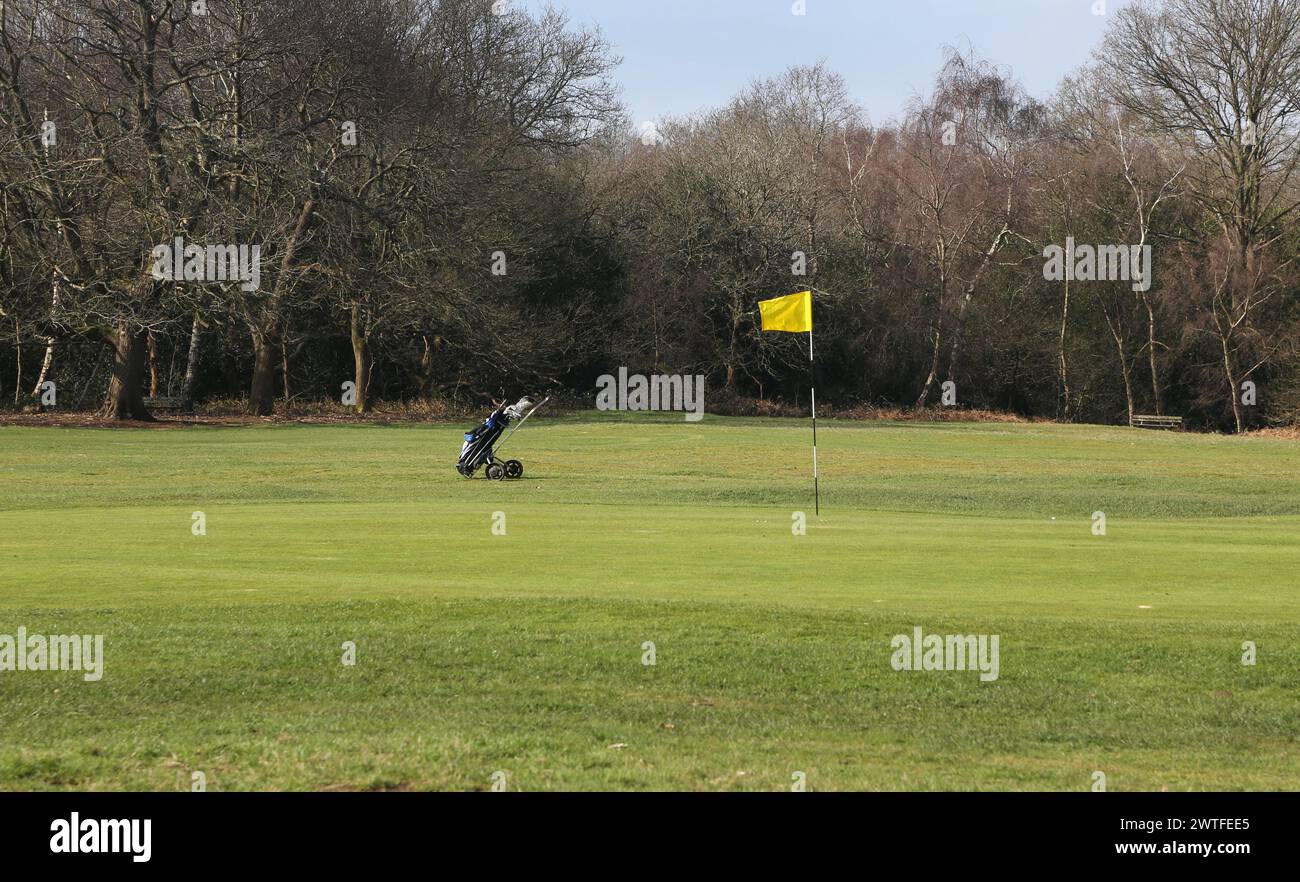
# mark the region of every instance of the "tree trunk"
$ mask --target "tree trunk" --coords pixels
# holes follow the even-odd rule
[[[46,348],[41,367],[33,393],[37,411],[44,411],[44,406],[41,402],[42,387],[48,378],[54,359],[56,340],[55,336],[47,336],[46,341]],[[57,314],[59,302],[59,285],[56,277],[52,285],[51,303],[49,316],[52,322]]]
[[[937,304],[931,327],[932,347],[930,367],[922,389],[913,406],[914,410],[920,410],[926,407],[931,390],[937,378],[941,349],[942,308],[943,302],[942,292],[937,299]]]
[[[281,326],[278,314],[279,306],[290,289],[289,279],[296,251],[310,223],[314,206],[314,199],[308,197],[303,204],[294,228],[287,239],[272,294],[259,312],[259,316],[248,318],[254,351],[254,366],[247,413],[259,416],[270,416],[274,411],[274,385],[276,358]]]
[[[1255,262],[1255,253],[1246,234],[1240,233],[1238,239],[1238,277],[1231,282],[1229,308],[1224,310],[1225,314],[1221,322],[1216,309],[1214,317],[1221,345],[1222,359],[1227,385],[1228,398],[1231,405],[1235,430],[1239,434],[1245,430],[1239,395],[1240,391],[1233,367],[1231,353],[1236,321],[1246,321],[1256,289]],[[1244,292],[1239,299],[1238,291]]]
[[[1131,378],[1131,371],[1127,362],[1121,352],[1121,365],[1126,399],[1127,419],[1128,424],[1132,425],[1135,412]]]
[[[249,414],[257,416],[270,416],[274,411],[273,401],[275,392],[274,385],[276,362],[276,345],[266,334],[254,333],[253,338],[254,359],[253,372],[248,409]]]
[[[110,383],[102,414],[107,418],[115,420],[127,420],[132,419],[150,421],[154,419],[145,407],[142,391],[147,352],[147,331],[123,324],[108,334],[108,341],[115,351]]]
[[[291,399],[290,377],[289,370],[289,358],[287,348],[287,344],[282,338],[281,345],[281,373],[284,404],[287,412]]]
[[[1156,352],[1155,327],[1154,310],[1147,296],[1143,293],[1142,298],[1148,317],[1148,360],[1155,412],[1156,415],[1163,415],[1162,400],[1158,371]]]
[[[1005,237],[1011,232],[1009,226],[1004,225],[984,254],[975,274],[965,288],[964,296],[960,303],[950,351],[947,380],[955,382],[955,369],[958,359],[965,326],[967,309],[980,281],[993,257],[1001,247]]]
[[[427,336],[422,336],[424,347],[420,360],[419,385],[419,398],[431,397],[433,368],[433,355]]]
[[[736,370],[738,334],[741,319],[738,311],[733,310],[733,320],[731,328],[726,365],[726,389],[734,391]]]
[[[41,368],[32,393],[38,411],[43,411],[45,406],[41,403],[42,387],[47,379],[53,364],[56,341],[54,337],[46,337],[46,348]]]
[[[14,399],[15,406],[18,406],[20,402],[22,383],[22,363],[21,330],[18,317],[15,315],[14,319],[15,333],[14,331],[16,367],[16,381]]]
[[[149,378],[149,398],[157,398],[158,392],[157,350],[154,332],[150,331],[147,334],[147,347]]]
[[[184,409],[188,411],[193,408],[194,391],[200,348],[202,323],[198,312],[196,311],[193,318],[187,362],[181,397]]]
[[[355,409],[357,413],[365,413],[370,411],[368,388],[370,380],[370,361],[368,347],[368,336],[363,329],[359,306],[354,303],[351,308],[350,325],[351,342],[354,356],[354,377],[356,388],[356,398]]]
[[[955,382],[955,369],[960,350],[960,344],[966,318],[966,311],[972,297],[972,291],[968,289],[959,304],[958,313],[954,327],[950,348],[947,375],[947,380]]]
[[[1238,395],[1238,389],[1231,362],[1228,337],[1221,333],[1220,338],[1222,353],[1222,360],[1228,388],[1228,395],[1234,419],[1235,430],[1239,435],[1244,428],[1240,402]]]
[[[1125,353],[1126,347],[1126,337],[1117,330],[1117,322],[1112,322],[1103,301],[1101,301],[1104,316],[1117,350],[1118,359],[1121,370],[1126,400],[1127,421],[1131,426],[1135,412],[1131,378],[1132,370]]]
[[[1069,279],[1065,280],[1061,320],[1058,341],[1058,357],[1059,379],[1063,403],[1063,419],[1069,422],[1071,415],[1071,401],[1068,380],[1068,369],[1066,349],[1070,295]]]

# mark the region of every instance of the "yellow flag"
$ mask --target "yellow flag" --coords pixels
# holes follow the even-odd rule
[[[812,332],[812,299],[811,290],[759,302],[762,331],[801,332]]]

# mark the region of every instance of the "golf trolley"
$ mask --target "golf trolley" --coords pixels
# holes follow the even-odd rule
[[[456,468],[460,474],[470,479],[480,467],[485,466],[485,476],[491,480],[518,479],[525,473],[523,463],[516,459],[502,460],[495,454],[516,430],[534,413],[548,401],[549,397],[536,404],[526,395],[513,405],[496,409],[477,427],[464,435],[464,442]],[[502,435],[512,423],[513,427],[502,439]]]

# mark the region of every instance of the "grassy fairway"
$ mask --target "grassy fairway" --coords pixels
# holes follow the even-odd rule
[[[785,789],[800,770],[812,789],[996,788],[1088,790],[1094,769],[1106,772],[1110,789],[1300,789],[1300,446],[1283,441],[1056,425],[827,423],[821,437],[823,518],[812,518],[806,424],[790,421],[588,416],[530,423],[510,444],[529,469],[522,482],[465,481],[452,470],[462,427],[304,426],[130,430],[0,428],[0,633],[104,634],[104,679],[86,683],[79,672],[0,672],[0,788],[189,789],[191,771],[204,771],[209,788],[489,788],[494,771],[506,771],[510,788]],[[930,634],[1000,634],[1001,678],[982,684],[976,673],[893,671],[889,638],[920,625]],[[793,511],[809,513],[807,536],[791,535]],[[191,535],[191,512],[205,512],[207,536]],[[1092,512],[1106,512],[1107,536],[1092,536]],[[1258,644],[1258,665],[1240,663],[1246,640]],[[343,641],[356,642],[356,665],[340,664]],[[493,512],[505,512],[506,536],[492,535]],[[654,642],[657,665],[642,665],[644,642]]]

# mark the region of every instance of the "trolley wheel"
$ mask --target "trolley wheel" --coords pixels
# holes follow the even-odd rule
[[[506,470],[504,466],[498,463],[494,462],[487,466],[485,473],[487,478],[491,480],[503,480],[506,476]]]
[[[517,479],[523,476],[524,468],[522,461],[512,459],[505,462],[505,477],[512,479]]]

